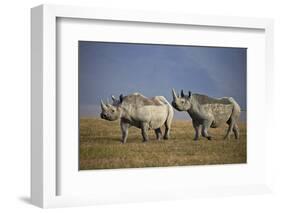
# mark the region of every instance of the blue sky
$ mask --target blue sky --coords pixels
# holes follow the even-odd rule
[[[163,95],[170,101],[172,100],[171,89],[190,91],[194,93],[200,93],[215,97],[231,96],[236,99],[242,108],[246,110],[246,60],[247,50],[244,48],[232,48],[210,47],[188,46],[118,43],[106,42],[79,41],[79,107],[81,116],[97,116],[100,112],[99,107],[100,99],[106,100],[112,95],[118,97],[121,93],[125,95],[135,92],[139,92],[148,97],[159,95]],[[177,113],[176,118],[189,118],[185,113]]]

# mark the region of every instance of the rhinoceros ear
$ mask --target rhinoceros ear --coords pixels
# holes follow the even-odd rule
[[[113,101],[116,101],[116,99],[114,95],[111,96],[111,97]]]
[[[121,104],[123,100],[123,95],[122,94],[119,96],[119,100]]]
[[[185,91],[181,90],[181,96],[182,98],[185,97],[184,92]]]
[[[188,96],[191,97],[191,93],[192,95],[191,91],[189,91]]]

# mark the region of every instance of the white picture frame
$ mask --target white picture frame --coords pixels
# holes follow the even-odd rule
[[[239,29],[260,30],[264,32],[265,49],[264,47],[265,60],[263,72],[267,77],[263,79],[265,86],[262,90],[266,98],[265,106],[272,109],[273,99],[270,93],[273,88],[273,21],[269,19],[246,18],[236,17],[223,17],[196,15],[156,13],[141,11],[128,11],[67,6],[42,5],[31,9],[31,51],[32,61],[31,65],[32,81],[32,115],[31,122],[32,126],[31,143],[31,200],[33,204],[44,208],[51,207],[85,205],[104,203],[109,203],[150,200],[180,199],[189,197],[204,196],[262,193],[271,191],[271,167],[269,159],[265,162],[265,166],[259,171],[265,173],[263,179],[257,183],[253,184],[244,183],[243,184],[233,181],[233,185],[224,185],[205,187],[200,187],[199,183],[193,183],[194,188],[187,187],[179,188],[172,186],[165,189],[149,193],[150,195],[141,194],[131,191],[127,195],[125,191],[121,197],[119,194],[107,192],[103,194],[101,193],[94,196],[86,194],[72,195],[58,195],[58,175],[61,169],[58,165],[59,154],[57,150],[57,98],[57,90],[59,82],[57,79],[57,21],[59,18],[70,19],[79,19],[141,23],[152,23],[156,25],[177,26],[195,26],[217,28],[230,30]],[[274,112],[269,110],[268,115],[265,122],[267,130],[261,138],[266,138],[266,141],[260,141],[268,148],[271,137],[268,133],[271,116],[269,115]],[[158,170],[156,175],[162,175],[170,169],[165,168],[160,170],[156,169],[142,170],[143,174],[147,174],[154,170]],[[172,170],[178,174],[171,177],[174,178],[183,173],[186,168]],[[134,175],[140,172],[135,170],[127,170],[125,171]],[[270,153],[264,152],[267,160],[270,156]],[[204,168],[210,171],[214,168]],[[249,79],[251,82],[255,79]]]

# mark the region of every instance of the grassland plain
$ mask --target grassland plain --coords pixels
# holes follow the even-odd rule
[[[245,163],[247,159],[246,148],[246,123],[239,123],[240,134],[240,138],[237,142],[232,134],[230,140],[223,140],[228,125],[215,129],[210,129],[209,132],[212,137],[212,141],[202,138],[196,142],[193,140],[194,132],[191,121],[185,120],[177,120],[173,121],[170,140],[157,141],[153,130],[148,131],[150,140],[146,143],[142,143],[141,130],[134,127],[129,128],[129,136],[126,144],[121,144],[121,134],[118,120],[114,123],[97,118],[80,118],[79,164],[80,170],[101,169],[128,168],[153,167],[181,166],[192,165],[228,164]]]

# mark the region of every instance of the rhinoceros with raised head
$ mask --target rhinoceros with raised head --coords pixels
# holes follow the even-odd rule
[[[101,100],[101,107],[102,111],[100,115],[102,119],[110,121],[114,121],[120,118],[120,124],[122,135],[122,143],[125,143],[127,139],[129,127],[134,126],[141,129],[142,136],[144,142],[148,141],[148,130],[152,128],[155,132],[157,138],[159,141],[162,137],[161,127],[165,125],[164,139],[168,139],[171,127],[171,125],[174,113],[173,108],[167,100],[162,96],[157,96],[150,98],[148,98],[138,93],[134,93],[126,96],[120,95],[119,100],[112,96],[113,104],[105,104]]]
[[[239,139],[239,131],[237,123],[239,119],[241,110],[239,104],[231,97],[216,98],[212,98],[202,94],[191,94],[190,90],[187,96],[182,89],[181,95],[177,95],[174,89],[172,91],[173,99],[172,106],[179,111],[187,111],[191,118],[193,126],[195,130],[195,135],[194,140],[198,140],[201,134],[209,140],[211,140],[211,136],[209,136],[208,131],[209,128],[216,128],[226,123],[229,125],[226,135],[224,139],[229,138],[232,131],[233,131],[236,139]]]

